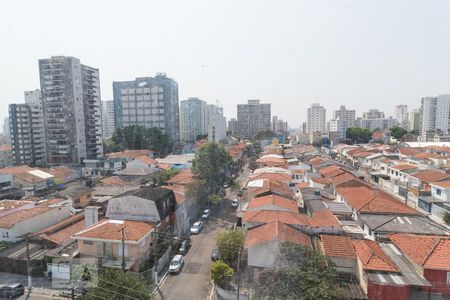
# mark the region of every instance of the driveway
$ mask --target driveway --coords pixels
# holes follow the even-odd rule
[[[206,228],[198,235],[191,236],[192,246],[185,258],[185,263],[181,272],[177,275],[172,275],[168,274],[155,295],[156,299],[167,300],[176,300],[181,299],[186,300],[209,299],[211,287],[210,270],[212,263],[210,256],[215,244],[218,234],[231,227],[229,222],[220,218],[212,218],[207,221]]]

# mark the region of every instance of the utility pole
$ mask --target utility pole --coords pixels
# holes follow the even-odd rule
[[[237,284],[237,298],[235,299],[239,300],[240,294],[240,262],[241,248],[240,246],[238,250],[237,265],[237,274],[236,278]]]
[[[32,288],[32,277],[31,275],[32,273],[30,260],[29,241],[29,233],[26,233],[25,237],[26,243],[26,254],[27,266],[27,270],[28,288],[30,292]]]
[[[121,232],[122,250],[122,264],[121,264],[123,272],[125,273],[126,271],[125,252],[125,238],[124,231],[126,227],[126,225],[119,230]]]

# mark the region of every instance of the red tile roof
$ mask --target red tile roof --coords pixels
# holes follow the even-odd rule
[[[245,211],[242,219],[244,223],[268,223],[278,221],[283,222],[287,224],[300,225],[308,225],[309,221],[307,216],[302,214],[284,211],[277,211],[263,210],[261,211]]]
[[[441,172],[436,171],[427,169],[428,170],[424,170],[412,175],[411,176],[416,178],[422,181],[422,182],[429,183],[440,181],[444,179],[450,178],[450,174],[448,174]]]
[[[157,167],[163,170],[166,170],[171,168],[171,165],[166,163],[159,163],[158,162]]]
[[[114,158],[119,158],[117,157],[124,158],[130,158],[135,159],[135,158],[140,156],[145,155],[153,154],[153,152],[149,150],[143,149],[139,150],[128,150],[106,154],[107,157]]]
[[[0,228],[12,228],[15,224],[44,213],[45,213],[50,210],[51,210],[51,208],[45,207],[33,207],[33,208],[21,210],[2,217],[0,217]],[[57,208],[52,208],[55,209],[59,209]]]
[[[262,225],[248,229],[247,234],[245,239],[244,248],[248,248],[257,245],[270,241],[276,240],[283,241],[287,241],[311,247],[311,242],[309,236],[306,234],[297,230],[291,226],[287,224],[277,221],[273,222]]]
[[[309,163],[314,166],[318,165],[323,162],[326,161],[326,160],[320,157],[316,157],[311,159],[310,158]]]
[[[341,170],[340,169],[337,165],[331,165],[320,169],[319,172],[322,176],[326,176],[327,174],[328,173],[333,172],[337,170]]]
[[[288,174],[276,173],[261,173],[257,174],[250,176],[250,180],[266,179],[279,181],[282,182],[288,182],[292,181],[292,177]]]
[[[420,214],[414,209],[394,198],[388,194],[380,190],[372,188],[366,185],[352,186],[346,186],[344,184],[336,187],[336,192],[343,196],[346,202],[352,207],[361,213],[383,213],[406,214],[416,215]]]
[[[256,160],[256,163],[271,166],[282,166],[286,165],[286,161],[284,159],[275,157],[263,157]]]
[[[80,214],[74,215],[54,225],[42,230],[35,234],[41,238],[49,241],[59,245],[63,245],[67,243],[71,240],[71,236],[84,229],[85,222],[84,217],[84,213]]]
[[[360,260],[363,266],[363,269],[367,271],[397,272],[400,272],[399,268],[395,264],[383,251],[379,245],[375,241],[367,240],[353,240],[352,244],[356,254]]]
[[[434,182],[432,183],[431,184],[445,189],[450,188],[450,180],[447,180],[445,181]]]
[[[403,155],[410,156],[414,156],[420,153],[425,152],[425,149],[416,147],[401,147],[397,150]]]
[[[171,184],[186,185],[191,182],[193,181],[193,175],[191,170],[189,169],[184,170],[180,171],[180,173],[176,175],[167,181],[168,184]]]
[[[330,178],[331,182],[334,186],[336,186],[342,183],[350,181],[356,179],[354,180],[358,179],[358,178],[347,172],[344,173],[334,177]]]
[[[118,176],[112,176],[103,179],[100,181],[104,184],[102,185],[113,186],[122,186],[129,185],[130,183]]]
[[[313,182],[325,185],[330,184],[330,180],[329,178],[317,177],[311,177],[311,181],[313,181]]]
[[[258,196],[266,194],[276,194],[290,198],[294,197],[294,192],[285,184],[278,181],[270,180],[265,179],[264,181],[263,179],[263,186],[260,188],[252,189],[247,189],[250,191],[250,195]]]
[[[308,188],[309,187],[309,183],[305,182],[300,182],[302,183],[297,183],[295,186],[296,188],[301,190],[302,189]]]
[[[450,236],[431,236],[408,234],[392,234],[390,237],[391,241],[404,253],[422,267],[429,269],[436,269],[445,270],[450,272]]]
[[[25,166],[8,167],[4,168],[0,168],[0,174],[16,174],[25,172],[33,170],[38,170],[38,168],[32,168],[28,166],[24,165]]]
[[[251,209],[261,208],[265,206],[269,206],[271,205],[286,209],[293,212],[299,212],[298,207],[296,201],[288,198],[283,197],[276,195],[269,195],[265,196],[254,198],[249,202],[248,208]]]
[[[313,227],[340,227],[341,225],[336,216],[329,210],[323,210],[313,214],[311,219],[310,220],[310,226]]]
[[[149,165],[153,166],[157,164],[157,161],[154,159],[146,155],[142,155],[135,158],[135,159],[140,161],[148,165]]]
[[[345,236],[329,235],[320,235],[322,251],[325,256],[338,257],[342,257],[357,258],[351,242],[350,238]]]
[[[389,168],[395,169],[401,171],[406,170],[410,170],[417,169],[418,167],[414,165],[408,164],[399,164],[401,165],[392,166]]]
[[[120,230],[125,227],[124,233],[125,241],[131,241],[135,242],[139,241],[151,232],[155,228],[155,224],[150,222],[136,221],[120,221],[105,219],[107,220],[100,221],[93,225],[77,233],[72,237],[76,238],[89,239],[112,240],[120,241],[122,238]]]

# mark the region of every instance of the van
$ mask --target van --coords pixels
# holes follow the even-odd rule
[[[25,291],[25,289],[23,285],[18,283],[14,283],[16,284],[11,284],[7,286],[4,286],[0,288],[0,297],[10,298],[14,298],[23,295]]]

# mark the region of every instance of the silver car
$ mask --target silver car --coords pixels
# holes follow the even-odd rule
[[[194,223],[191,228],[190,231],[191,234],[199,234],[203,228],[204,226],[202,221],[198,221]]]
[[[169,268],[169,272],[172,273],[176,274],[180,272],[182,267],[184,263],[184,259],[183,259],[182,255],[175,255],[170,264]]]

